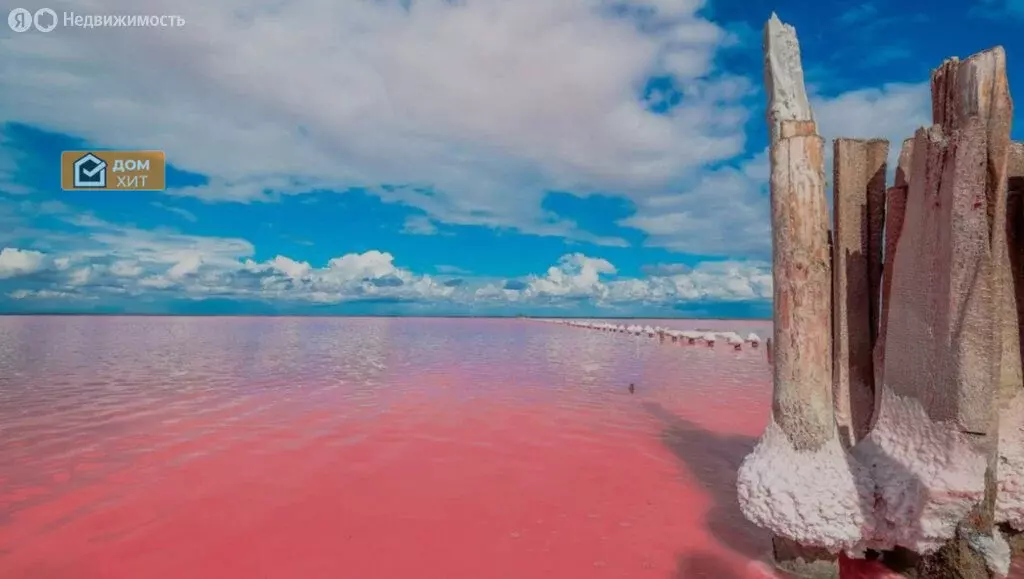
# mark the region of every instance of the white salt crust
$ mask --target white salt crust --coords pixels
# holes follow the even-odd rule
[[[997,576],[1006,577],[1009,573],[1012,560],[1011,548],[1001,533],[996,529],[991,536],[964,530],[963,535],[971,548],[982,556],[988,569]]]
[[[1018,394],[1000,414],[999,451],[999,460],[997,468],[997,494],[995,510],[996,522],[1009,524],[1013,528],[1019,531],[1024,531],[1024,394]]]
[[[718,338],[725,340],[729,344],[733,345],[745,343],[743,339],[738,333],[730,331],[724,332],[718,332],[717,334]]]
[[[778,425],[772,419],[756,448],[742,463],[738,477],[738,497],[743,514],[752,522],[804,545],[822,547],[834,552],[845,550],[854,555],[866,548],[887,549],[900,545],[920,553],[931,553],[955,535],[958,523],[983,497],[985,460],[953,424],[931,422],[918,400],[899,397],[883,386],[879,418],[872,433],[849,454],[844,452],[837,436],[815,452],[798,452]]]
[[[812,452],[797,451],[773,418],[769,423],[761,439],[751,454],[746,457],[739,470],[737,486],[741,510],[751,522],[804,545],[822,547],[835,552],[852,547],[860,541],[866,522],[860,505],[870,497],[861,497],[863,490],[871,487],[867,471],[855,463],[851,464],[836,435],[820,449]]]
[[[933,422],[916,399],[897,396],[888,388],[883,386],[879,417],[873,431],[851,451],[857,461],[869,467],[874,485],[874,524],[864,531],[863,547],[888,550],[899,545],[920,553],[931,553],[955,535],[958,524],[983,497],[986,461],[954,424]]]

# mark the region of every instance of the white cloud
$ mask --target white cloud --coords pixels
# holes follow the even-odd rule
[[[767,189],[770,169],[767,150],[740,163],[738,168],[726,167],[705,172],[690,183],[685,193],[668,192],[664,195],[645,198],[640,203],[636,214],[621,221],[622,225],[639,229],[649,234],[648,244],[689,253],[723,255],[758,255],[767,257],[770,250],[770,210]],[[833,140],[838,137],[859,138],[884,138],[890,141],[889,176],[891,181],[903,140],[913,136],[917,128],[930,125],[930,83],[914,84],[892,83],[879,88],[859,89],[832,96],[811,95],[812,105],[820,132],[825,141],[826,179],[831,183]],[[831,189],[825,193],[831,201]]]
[[[898,83],[887,84],[881,87],[853,90],[831,98],[812,95],[811,102],[820,131],[826,142],[826,176],[831,182],[832,170],[833,139],[838,137],[857,138],[882,138],[890,141],[889,169],[891,182],[903,140],[913,137],[917,129],[931,124],[930,80],[914,84]]]
[[[0,250],[0,279],[5,279],[32,274],[41,270],[45,267],[45,256],[41,252],[8,247]]]
[[[308,262],[298,262],[290,258],[278,255],[265,265],[293,280],[301,280],[307,278],[313,269]]]
[[[92,266],[87,266],[71,271],[67,278],[67,284],[71,286],[83,286],[88,285],[90,281],[94,279],[94,275],[95,271]]]
[[[709,171],[693,182],[684,195],[674,192],[648,198],[639,204],[636,214],[620,221],[622,225],[639,229],[648,234],[648,244],[694,254],[733,255],[765,254],[771,243],[769,206],[766,194],[768,171],[767,153],[763,153],[742,163],[739,168],[727,167]]]
[[[203,264],[202,256],[199,254],[191,254],[183,257],[167,271],[167,275],[174,279],[180,279],[197,273]]]
[[[145,13],[182,14],[188,24],[178,29],[61,29],[52,34],[4,38],[0,121],[16,121],[80,136],[103,146],[163,148],[176,166],[212,177],[209,184],[174,193],[239,201],[267,198],[270,191],[286,194],[321,188],[370,187],[386,199],[415,205],[437,222],[517,227],[530,232],[592,240],[569,220],[555,220],[540,207],[545,190],[613,191],[641,200],[697,173],[707,163],[725,160],[743,151],[745,109],[741,106],[738,79],[713,75],[713,56],[729,37],[719,26],[695,15],[704,2],[693,0],[608,1],[604,0],[414,0],[407,11],[398,0],[256,2],[216,0],[184,6],[169,0],[149,0]],[[674,74],[688,95],[670,116],[650,113],[639,98],[647,76],[665,72]],[[50,7],[85,14],[138,13],[138,3],[127,0],[55,0]],[[615,5],[651,9],[657,26],[640,26],[638,19],[615,14]]]
[[[118,277],[133,278],[142,274],[144,270],[137,262],[129,260],[120,260],[112,263],[109,269],[111,274]]]
[[[743,156],[748,144],[744,128],[756,81],[715,71],[715,55],[736,42],[722,27],[698,15],[704,0],[412,0],[407,10],[399,0],[354,1],[292,0],[287,2],[219,0],[184,5],[170,0],[148,0],[146,13],[181,14],[188,24],[174,29],[61,29],[52,34],[0,38],[5,57],[0,62],[5,88],[0,93],[0,122],[15,121],[82,137],[101,146],[161,148],[178,167],[210,176],[210,183],[169,193],[236,202],[271,200],[277,195],[362,186],[386,200],[411,205],[424,213],[404,224],[406,233],[432,234],[438,224],[473,224],[502,227],[608,246],[627,246],[623,238],[590,234],[571,219],[550,215],[541,205],[546,191],[601,191],[630,198],[639,210],[620,224],[648,233],[647,244],[694,254],[764,257],[770,247],[765,155]],[[928,120],[927,85],[894,84],[813,99],[823,135],[890,137],[895,158],[900,142]],[[653,114],[641,96],[643,85],[652,74],[671,74],[685,96],[668,115]],[[54,0],[52,8],[86,14],[139,13],[135,0]],[[0,187],[16,190],[12,150],[0,141]],[[169,205],[163,207],[187,220],[195,216]]]
[[[52,290],[32,290],[20,289],[11,292],[7,295],[12,298],[20,300],[25,299],[40,299],[44,300],[63,299],[75,299],[80,297],[72,293]],[[84,299],[91,299],[87,297]]]
[[[87,214],[64,212],[55,217],[80,225],[84,231],[79,235],[56,239],[49,253],[10,246],[0,251],[0,271],[6,275],[3,290],[9,298],[25,300],[36,299],[201,299],[215,297],[288,304],[305,303],[335,304],[355,300],[389,300],[474,307],[500,306],[509,303],[547,305],[587,303],[602,307],[617,307],[640,303],[670,307],[682,301],[763,300],[770,297],[771,277],[767,265],[759,263],[705,263],[689,268],[667,263],[644,279],[623,277],[609,260],[577,253],[567,254],[545,272],[500,283],[470,275],[461,276],[458,284],[400,267],[392,254],[377,250],[341,255],[317,266],[282,255],[261,262],[252,259],[255,249],[243,239],[193,236],[166,230],[148,231],[103,221]],[[462,270],[438,267],[439,272],[456,273]]]
[[[366,279],[366,278],[375,279],[382,278],[388,275],[396,275],[400,271],[393,265],[393,256],[376,250],[372,250],[361,254],[349,254],[342,257],[334,258],[329,261],[327,268],[336,279],[341,280]]]
[[[3,288],[9,298],[24,299],[127,297],[151,298],[155,300],[219,297],[266,301],[336,303],[353,300],[380,298],[417,301],[445,299],[453,294],[456,289],[425,275],[417,275],[396,265],[391,254],[375,250],[332,258],[321,268],[280,255],[265,261],[253,261],[254,247],[244,239],[187,235],[169,230],[144,230],[105,221],[87,213],[76,212],[65,206],[52,206],[49,215],[82,229],[74,234],[49,235],[38,238],[49,247],[47,252],[11,247],[0,252],[0,278],[12,278]],[[28,212],[39,211],[37,206],[29,204],[21,209]]]
[[[152,206],[162,209],[176,215],[189,222],[196,222],[197,218],[194,213],[182,208],[158,202],[153,202]]]
[[[529,276],[523,283],[502,285],[489,284],[476,290],[477,299],[543,303],[573,302],[583,299],[588,300],[599,306],[610,307],[645,304],[670,305],[688,302],[726,301],[763,301],[771,298],[772,280],[770,265],[762,262],[715,262],[701,263],[691,268],[665,266],[663,273],[642,278],[612,277],[617,269],[607,260],[588,257],[578,253],[566,255],[542,276]]]
[[[579,253],[564,255],[557,265],[553,266],[542,276],[533,276],[524,291],[530,295],[562,297],[594,297],[601,298],[605,287],[599,276],[616,274],[617,270],[611,263],[604,259],[598,258],[591,258]]]
[[[415,215],[406,218],[402,231],[404,233],[414,235],[434,235],[438,233],[437,227],[428,217],[421,215]]]
[[[730,262],[703,262],[685,273],[651,277],[643,284],[636,280],[616,281],[609,284],[610,292],[609,300],[620,303],[636,302],[739,301],[759,301],[772,299],[772,278],[770,264],[762,262]]]

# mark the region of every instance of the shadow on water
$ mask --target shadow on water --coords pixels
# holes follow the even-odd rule
[[[715,502],[707,516],[708,527],[713,536],[723,545],[750,559],[763,560],[770,549],[768,534],[747,521],[740,510],[736,495],[736,474],[743,459],[754,447],[757,441],[754,437],[713,433],[690,421],[673,414],[657,403],[646,402],[643,408],[662,423],[661,440],[709,493]],[[876,488],[873,496],[862,497],[860,509],[863,514],[883,511],[889,519],[900,520],[905,538],[928,536],[921,517],[925,502],[930,496],[925,483],[900,460],[887,454],[870,440],[861,442],[846,459],[852,461],[860,458],[861,464],[873,470],[876,480],[880,477],[891,485],[898,480],[904,490],[888,495],[896,503],[886,505]],[[975,556],[964,558],[963,543],[950,542],[933,555],[924,558],[901,547],[882,553],[870,552],[871,557],[879,557],[889,569],[917,578],[953,576],[982,577],[989,576],[983,562]],[[738,576],[726,562],[708,553],[680,554],[673,579],[709,577],[733,579]],[[1017,219],[1009,233],[1011,250],[1024,246],[1024,217],[1024,178],[1010,184],[1009,214]],[[872,380],[857,393],[865,398],[851,401],[858,438],[863,438],[873,417],[875,385]],[[856,359],[851,349],[849,363],[856,375],[874,376],[857,365],[871,362],[870,345],[875,337],[861,328],[857,335],[869,335],[872,339],[859,346]],[[876,303],[870,305],[867,314],[853,307],[864,299],[864,295],[850,295],[847,313],[859,323],[869,323],[879,315]],[[847,254],[848,278],[854,279],[879,273],[870,271],[861,253]],[[1014,288],[1019,304],[1024,302],[1024,276],[1015,276]],[[1010,255],[1015,267],[1024,262],[1024,249]],[[989,492],[984,501],[982,511],[991,512],[994,495]],[[1011,535],[1011,541],[1018,550],[1024,550],[1024,539]],[[1024,308],[1019,308],[1018,319],[1024,321]],[[1022,335],[1020,356],[1024,357],[1024,335]],[[990,490],[995,486],[990,478],[986,485]],[[979,518],[976,510],[967,520]],[[956,329],[962,328],[964,322],[957,320]],[[1010,576],[1018,576],[1015,569]],[[879,530],[893,532],[892,528]],[[992,524],[990,519],[982,525]]]
[[[745,579],[736,572],[733,567],[718,557],[708,553],[692,553],[677,556],[676,568],[669,579]]]
[[[737,473],[743,460],[753,449],[758,439],[747,435],[722,434],[709,431],[695,423],[672,413],[658,403],[644,402],[644,409],[662,423],[661,440],[712,497],[713,504],[707,515],[706,521],[709,531],[721,545],[730,549],[748,560],[767,562],[772,560],[772,547],[770,534],[747,520],[739,507],[736,488]],[[674,579],[708,577],[719,577],[723,579],[738,579],[738,575],[724,562],[706,553],[693,555],[680,555]],[[904,480],[911,488],[920,488],[921,483],[898,462],[871,445],[876,468],[892,477]],[[912,571],[918,562],[916,556],[904,549],[899,548],[885,555],[886,564],[891,568],[906,572]],[[863,513],[874,511],[875,504],[860,504]],[[777,568],[773,572],[780,577],[792,577],[783,569]],[[907,523],[920,526],[919,519]],[[926,574],[911,577],[925,577],[930,576]]]
[[[668,411],[658,403],[644,402],[644,409],[662,423],[661,441],[682,463],[713,499],[713,505],[707,515],[708,530],[722,545],[735,551],[746,558],[763,560],[770,551],[770,541],[767,533],[746,520],[740,509],[736,493],[736,482],[737,472],[744,457],[751,452],[757,442],[756,438],[744,435],[719,434],[711,432],[692,422]],[[709,566],[706,554],[686,563],[686,565]],[[699,577],[704,575],[690,575],[680,574],[679,577]],[[707,575],[721,577],[726,575]]]

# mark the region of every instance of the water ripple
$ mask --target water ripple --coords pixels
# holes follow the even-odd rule
[[[372,577],[409,576],[418,567],[367,556],[399,548],[413,557],[419,548],[450,576],[490,576],[438,541],[438,524],[454,542],[483,554],[510,576],[664,577],[678,569],[679,553],[711,553],[737,570],[766,549],[765,537],[735,513],[730,476],[767,418],[769,374],[762,352],[703,348],[512,320],[279,318],[1,317],[0,326],[0,506],[0,577],[80,578],[87,567],[108,569],[104,577],[210,576],[216,566],[218,577],[360,576],[361,565],[388,567]],[[219,562],[193,554],[215,549],[228,536],[275,543],[222,553]],[[297,571],[287,549],[302,551],[322,562],[321,572]],[[353,538],[342,545],[322,542],[314,532]],[[612,542],[625,547],[612,553],[603,546]],[[193,548],[167,546],[170,537]]]

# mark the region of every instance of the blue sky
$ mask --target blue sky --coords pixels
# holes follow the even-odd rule
[[[924,4],[667,0],[284,1],[212,0],[187,8],[169,0],[50,2],[59,13],[182,15],[186,26],[168,29],[76,29],[0,34],[0,227],[0,312],[260,313],[765,317],[770,313],[771,279],[760,30],[773,9],[799,32],[809,93],[823,137],[889,137],[895,157],[900,142],[929,121],[928,75],[942,60],[1002,44],[1007,50],[1011,91],[1024,79],[1024,1]],[[119,193],[61,192],[57,164],[62,149],[163,149],[170,164],[167,191]],[[1020,112],[1013,137],[1024,141]]]

